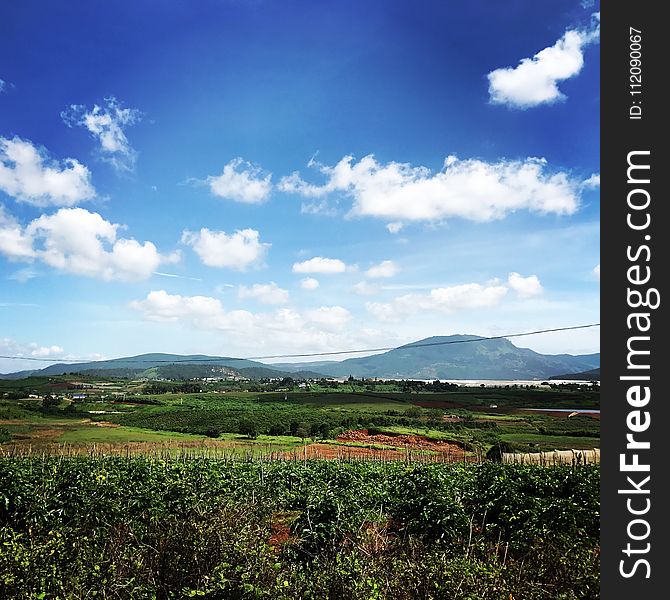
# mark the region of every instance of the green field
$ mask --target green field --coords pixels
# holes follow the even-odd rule
[[[481,457],[491,448],[505,441],[511,450],[524,452],[551,449],[590,448],[599,446],[599,419],[582,415],[568,419],[566,414],[547,414],[520,412],[523,408],[599,408],[599,391],[576,386],[563,389],[499,387],[495,388],[466,388],[452,386],[448,391],[428,392],[422,387],[415,393],[407,382],[382,384],[376,381],[372,392],[361,382],[330,383],[326,386],[310,385],[309,390],[297,388],[263,391],[236,389],[210,389],[204,383],[202,391],[190,392],[143,393],[143,389],[154,390],[155,384],[111,379],[70,382],[66,376],[0,382],[0,443],[45,450],[64,444],[81,447],[93,444],[124,445],[220,445],[236,452],[285,452],[315,441],[335,444],[338,435],[349,430],[376,430],[399,434],[406,433],[454,442]],[[61,390],[47,408],[39,393],[53,389]],[[84,399],[79,398],[82,384],[86,386]],[[189,389],[199,385],[188,384]]]

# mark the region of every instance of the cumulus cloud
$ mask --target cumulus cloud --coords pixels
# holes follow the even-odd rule
[[[240,286],[238,290],[238,297],[241,299],[252,298],[264,304],[286,304],[289,299],[289,295],[288,291],[279,287],[274,281],[268,284],[254,284],[250,287],[244,286]]]
[[[461,310],[496,306],[508,292],[508,288],[498,284],[484,285],[473,283],[432,289],[428,294],[408,294],[395,298],[391,303],[366,303],[366,310],[374,316],[383,321],[397,321],[404,317],[418,312],[435,311],[449,314]]]
[[[373,266],[365,272],[365,276],[372,278],[389,278],[395,276],[398,272],[398,267],[393,261],[389,260],[385,260],[379,264]]]
[[[142,119],[142,114],[138,109],[123,108],[115,97],[104,98],[104,105],[99,107],[96,103],[90,111],[85,105],[72,105],[66,110],[61,113],[62,120],[68,127],[81,126],[88,130],[98,142],[100,155],[102,159],[115,167],[118,171],[133,171],[138,153],[131,147],[124,130]]]
[[[264,202],[269,196],[272,188],[271,179],[272,175],[264,173],[261,168],[238,157],[226,164],[220,176],[210,176],[206,179],[212,193],[217,196],[227,199],[243,203],[256,204]]]
[[[345,263],[338,259],[319,257],[315,257],[308,260],[294,264],[292,268],[293,272],[298,273],[319,273],[326,274],[341,273],[346,271],[347,267]]]
[[[163,290],[149,292],[145,299],[131,302],[129,307],[142,313],[145,319],[153,321],[178,323],[210,331],[224,331],[234,339],[243,342],[253,341],[253,346],[256,350],[266,347],[273,348],[323,350],[335,347],[348,347],[352,344],[361,342],[360,338],[355,340],[342,331],[342,327],[351,320],[351,313],[341,306],[325,306],[301,312],[290,308],[279,308],[274,311],[256,313],[244,310],[227,310],[218,299],[204,296],[186,296],[170,294]]]
[[[508,284],[510,288],[516,292],[519,297],[532,297],[543,293],[543,288],[537,276],[533,275],[526,277],[522,277],[519,273],[513,272],[508,275]]]
[[[595,173],[581,183],[582,187],[589,189],[598,189],[600,186],[600,173]]]
[[[212,231],[203,227],[199,232],[184,231],[181,238],[182,243],[191,247],[198,255],[203,263],[208,266],[234,269],[242,271],[254,264],[263,260],[271,244],[260,242],[260,235],[258,231],[253,229],[236,230],[232,235],[222,231]]]
[[[394,222],[386,224],[386,227],[389,232],[393,234],[399,233],[403,227],[403,223],[401,222]]]
[[[90,181],[91,176],[89,170],[75,159],[69,158],[60,163],[50,159],[45,151],[34,146],[30,141],[15,137],[11,139],[0,137],[0,190],[20,201],[39,207],[54,206],[71,206],[95,196],[95,191]]]
[[[517,210],[526,210],[541,214],[572,214],[578,209],[580,184],[564,172],[548,172],[546,160],[538,158],[489,162],[475,159],[461,160],[454,156],[447,157],[442,170],[435,173],[425,167],[396,162],[380,163],[371,154],[357,162],[350,156],[345,156],[334,166],[319,165],[319,169],[327,180],[322,186],[292,184],[295,191],[304,195],[319,196],[337,192],[350,196],[354,201],[348,216],[371,216],[386,220],[410,221],[434,221],[455,217],[477,221],[500,219]],[[392,231],[399,232],[400,226],[393,221]]]
[[[590,26],[585,29],[568,29],[555,44],[540,51],[531,58],[523,58],[516,67],[496,69],[488,74],[490,101],[495,104],[502,104],[512,108],[525,109],[543,104],[551,104],[565,99],[565,95],[558,88],[558,83],[576,76],[582,69],[584,62],[583,52],[586,46],[598,41],[600,28],[600,13],[594,13]]]
[[[319,282],[316,278],[307,277],[300,280],[300,288],[307,290],[313,290],[319,288]]]
[[[599,281],[600,281],[601,277],[600,276],[600,264],[597,264],[592,271],[593,277]]]
[[[511,272],[506,286],[498,280],[494,280],[485,284],[471,283],[430,289],[428,293],[423,294],[415,293],[402,295],[389,302],[366,302],[366,310],[379,320],[388,322],[399,321],[412,314],[430,312],[437,312],[449,314],[468,309],[490,308],[498,305],[506,296],[510,289],[516,292],[519,297],[530,297],[541,293],[543,289],[538,278],[534,275],[523,277],[517,273]]]
[[[29,223],[25,228],[7,216],[0,217],[0,252],[11,260],[38,261],[65,272],[106,280],[135,281],[149,278],[161,262],[173,262],[178,258],[173,255],[163,257],[152,242],[140,243],[133,239],[117,238],[118,231],[122,226],[108,222],[97,213],[78,208],[63,208],[52,215],[43,215]]]
[[[63,347],[56,345],[51,345],[47,346],[38,344],[34,342],[28,343],[20,343],[9,337],[0,338],[0,348],[3,354],[10,354],[14,356],[33,358],[43,358],[60,357],[64,352]]]
[[[33,248],[33,239],[15,219],[5,211],[4,207],[0,205],[0,253],[13,261],[22,260],[29,260],[35,257],[35,252]]]

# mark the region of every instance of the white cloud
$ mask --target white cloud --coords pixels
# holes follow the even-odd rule
[[[532,297],[543,293],[543,288],[537,276],[533,275],[524,278],[519,273],[513,272],[509,274],[508,281],[509,287],[516,292],[519,297]]]
[[[85,127],[100,144],[100,155],[103,160],[113,165],[119,171],[133,171],[137,157],[137,152],[131,147],[123,129],[140,121],[142,117],[142,113],[138,109],[122,108],[120,103],[113,97],[104,98],[105,106],[94,105],[93,109],[89,111],[85,105],[72,105],[66,110],[61,113],[62,120],[68,127],[79,126]]]
[[[389,232],[393,234],[399,233],[403,227],[403,223],[401,222],[393,222],[388,224],[387,223],[386,227]]]
[[[269,196],[272,188],[271,179],[271,174],[264,174],[261,168],[238,157],[226,164],[221,175],[217,176],[210,176],[206,179],[212,193],[217,196],[239,202],[252,204],[264,202]]]
[[[590,27],[584,30],[568,29],[555,44],[540,51],[531,58],[523,58],[516,67],[496,69],[488,74],[490,101],[495,104],[503,104],[509,107],[524,109],[543,104],[551,104],[566,98],[559,89],[556,83],[576,76],[581,70],[584,63],[583,51],[585,46],[599,40],[600,18],[599,13],[594,13]]]
[[[4,207],[0,205],[0,253],[4,255],[12,261],[19,260],[29,260],[35,257],[35,252],[33,248],[33,239],[13,217],[5,212]]]
[[[288,291],[279,287],[274,281],[268,284],[254,284],[250,287],[244,286],[240,286],[238,290],[238,296],[240,299],[253,298],[264,304],[286,304],[289,299],[289,295]]]
[[[218,299],[204,296],[184,296],[170,294],[163,290],[149,292],[145,299],[131,302],[129,307],[142,313],[146,320],[169,323],[180,323],[186,326],[215,332],[226,331],[234,342],[248,346],[256,352],[268,347],[273,354],[280,348],[284,349],[313,351],[352,347],[364,343],[363,333],[357,330],[356,337],[342,329],[352,318],[348,310],[340,306],[326,306],[300,312],[290,308],[279,308],[274,311],[254,313],[246,310],[227,310]]]
[[[38,260],[54,268],[70,273],[108,280],[135,281],[149,278],[161,262],[174,262],[174,256],[161,256],[152,242],[140,243],[133,239],[117,238],[117,231],[121,226],[107,221],[98,214],[79,208],[63,208],[52,215],[43,215],[31,222],[24,228],[5,216],[4,221],[0,220],[0,252],[12,260]]]
[[[327,307],[323,306],[317,309],[308,311],[305,314],[308,321],[316,324],[328,329],[337,329],[341,327],[351,319],[351,315],[348,310],[340,306]]]
[[[600,276],[600,264],[597,264],[592,271],[593,276],[599,281],[600,281],[601,277]]]
[[[301,214],[305,214],[318,215],[332,217],[338,215],[337,209],[333,206],[325,199],[311,202],[305,202],[301,204]]]
[[[354,285],[352,289],[356,294],[364,296],[370,296],[378,294],[380,292],[380,288],[365,281],[361,281]]]
[[[596,189],[600,187],[600,173],[595,173],[581,183],[582,187],[589,189]]]
[[[395,276],[398,272],[398,267],[393,261],[389,260],[385,260],[379,264],[372,267],[365,273],[367,277],[374,278],[389,278]]]
[[[262,261],[266,254],[270,244],[260,242],[260,235],[258,231],[251,229],[236,230],[232,235],[222,231],[211,231],[205,227],[198,232],[184,231],[181,238],[182,243],[192,247],[205,265],[213,267],[229,268],[243,271],[253,264]]]
[[[62,355],[64,351],[62,347],[56,345],[48,346],[39,346],[35,345],[31,352],[32,357],[49,358]]]
[[[346,264],[341,260],[321,257],[315,257],[299,263],[294,263],[292,270],[296,273],[316,273],[329,274],[345,272],[347,268]]]
[[[25,283],[30,280],[39,276],[39,273],[33,269],[27,267],[18,270],[10,275],[9,274],[8,279],[21,283]],[[0,254],[2,251],[0,248]]]
[[[475,159],[460,160],[453,156],[447,157],[442,170],[436,173],[425,167],[415,167],[406,163],[379,163],[371,154],[356,163],[352,156],[346,156],[333,167],[320,165],[319,170],[328,178],[323,186],[294,186],[296,191],[305,195],[319,196],[334,192],[345,193],[354,199],[349,216],[372,216],[387,220],[396,219],[402,221],[435,221],[452,217],[458,217],[475,221],[488,221],[502,218],[518,209],[543,214],[572,214],[578,209],[580,184],[564,172],[547,173],[545,159],[529,158],[522,161],[499,160],[496,164]]]
[[[410,315],[432,311],[448,314],[464,310],[496,307],[506,296],[511,286],[506,286],[494,280],[484,285],[473,283],[436,288],[431,289],[427,294],[408,294],[397,297],[388,303],[366,302],[366,310],[381,321],[399,321]],[[532,276],[526,279],[520,277],[522,284],[516,278],[512,278],[518,288],[535,290],[535,281]]]
[[[71,206],[95,196],[95,191],[90,182],[90,171],[75,159],[69,158],[64,160],[62,166],[49,159],[45,151],[37,148],[29,141],[16,137],[9,139],[0,136],[0,190],[20,201],[39,207],[54,206]]]
[[[4,91],[6,84],[4,80],[0,79],[0,93],[2,93]]]
[[[366,310],[377,319],[381,321],[393,322],[399,320],[400,316],[392,304],[388,303],[367,302],[365,305]]]
[[[314,278],[309,277],[303,278],[300,282],[300,288],[307,290],[313,290],[319,288],[319,281]]]
[[[381,321],[399,321],[409,315],[431,311],[449,314],[462,310],[488,308],[497,306],[506,296],[511,288],[520,298],[529,298],[540,294],[544,291],[536,275],[524,277],[513,271],[508,278],[506,286],[497,279],[493,279],[485,284],[472,283],[443,287],[434,288],[425,294],[416,293],[406,294],[395,298],[390,302],[385,303],[371,302],[366,303],[366,310]]]
[[[61,356],[64,352],[63,347],[56,345],[44,346],[34,342],[28,343],[21,343],[9,337],[0,338],[0,351],[4,354],[21,357],[36,358],[49,358]],[[32,364],[34,369],[35,363]]]

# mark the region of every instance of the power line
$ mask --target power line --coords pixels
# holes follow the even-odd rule
[[[133,362],[149,362],[153,364],[164,363],[170,364],[206,362],[220,362],[224,360],[261,360],[285,358],[299,358],[380,352],[406,348],[414,348],[469,343],[528,336],[546,333],[566,331],[598,327],[600,323],[565,327],[531,331],[532,332],[517,333],[487,337],[479,337],[468,339],[421,343],[414,343],[398,346],[323,352],[296,354],[283,354],[259,356],[239,357],[199,358],[180,360],[160,360],[140,359]],[[21,360],[45,362],[53,362],[54,359],[31,357],[0,355],[0,359]],[[63,359],[54,364],[89,362],[97,362],[99,361],[86,361],[86,359]],[[121,359],[109,359],[100,362],[108,362]]]

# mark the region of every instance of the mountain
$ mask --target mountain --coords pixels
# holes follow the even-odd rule
[[[39,370],[24,371],[2,375],[6,379],[15,379],[30,376],[51,376],[72,373],[88,373],[92,375],[134,378],[138,377],[176,379],[187,379],[197,377],[222,377],[242,374],[245,369],[261,369],[272,373],[263,376],[282,377],[291,373],[270,369],[263,363],[242,359],[201,355],[179,355],[160,353],[152,353],[129,357],[99,361],[76,363],[63,363],[55,364]]]
[[[594,369],[600,366],[600,354],[580,355],[544,355],[525,348],[519,348],[507,339],[492,340],[472,335],[454,335],[427,338],[384,353],[366,357],[349,359],[338,362],[301,363],[293,366],[305,369],[313,369],[328,376],[343,377],[350,376],[359,377],[434,379],[545,379],[557,373],[574,373]],[[289,371],[291,364],[281,363],[272,366]]]
[[[309,363],[278,363],[270,365],[249,360],[201,355],[148,354],[102,361],[72,364],[57,364],[38,370],[2,375],[6,380],[32,375],[55,375],[79,372],[87,372],[98,375],[112,375],[128,377],[171,378],[213,377],[237,374],[250,378],[277,377],[291,376],[295,378],[344,377],[427,379],[547,379],[559,372],[568,375],[599,368],[601,355],[546,355],[516,346],[507,339],[488,339],[471,335],[455,335],[444,337],[431,337],[376,355],[339,361],[317,361]]]
[[[558,375],[550,377],[549,380],[569,380],[592,381],[599,381],[601,377],[600,368],[574,373]]]

